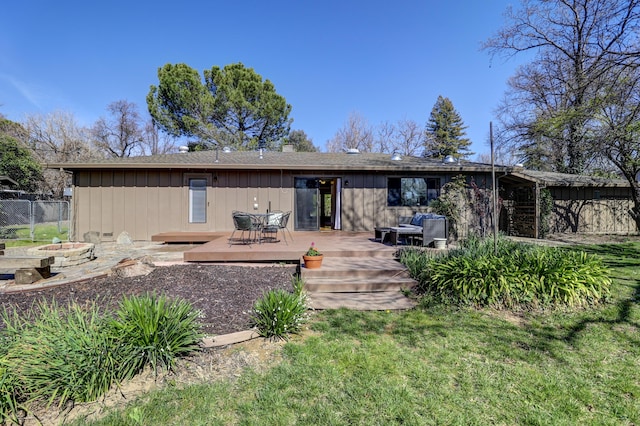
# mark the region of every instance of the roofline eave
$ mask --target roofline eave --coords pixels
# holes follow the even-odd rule
[[[196,169],[209,170],[274,170],[311,171],[324,170],[348,172],[366,171],[401,172],[462,172],[466,173],[475,172],[489,172],[492,168],[479,166],[443,166],[423,165],[364,166],[355,166],[347,167],[339,165],[289,165],[267,164],[226,164],[222,163],[160,164],[137,163],[123,164],[109,163],[105,164],[87,163],[51,163],[42,165],[47,169],[56,169],[72,171],[97,170],[103,170],[107,169],[118,170],[162,169],[181,170],[192,170]]]

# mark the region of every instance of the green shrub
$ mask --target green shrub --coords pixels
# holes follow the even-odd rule
[[[492,240],[482,240],[472,238],[462,243],[461,247],[444,254],[432,255],[427,252],[402,254],[399,259],[407,265],[410,272],[419,282],[419,291],[428,295],[428,300],[454,300],[457,304],[498,307],[530,307],[556,305],[578,306],[598,303],[608,296],[611,283],[607,270],[599,259],[584,252],[552,247],[546,247],[515,242],[504,239],[498,240],[497,255]]]
[[[62,310],[55,303],[39,302],[29,311],[20,315],[15,311],[2,311],[4,327],[0,328],[0,422],[17,422],[19,411],[27,411],[27,405],[34,400],[43,400],[50,404],[57,402],[59,408],[69,401],[80,402],[93,401],[104,395],[113,384],[132,376],[149,363],[155,370],[159,366],[172,367],[175,357],[197,349],[201,333],[197,321],[198,313],[187,302],[179,301],[168,302],[164,297],[144,296],[124,298],[115,319],[102,315],[96,305],[81,306],[74,304]]]
[[[198,343],[202,336],[201,327],[198,321],[199,311],[195,310],[189,302],[182,300],[169,300],[164,296],[146,294],[141,296],[124,297],[116,314],[116,318],[111,323],[112,330],[121,342],[120,349],[123,353],[124,360],[123,371],[124,377],[131,377],[143,369],[146,365],[150,365],[156,374],[159,367],[170,369],[174,366],[175,358],[199,349]]]
[[[9,378],[14,378],[21,387],[17,395],[28,395],[29,399],[45,399],[50,404],[57,400],[60,407],[70,400],[78,402],[92,401],[103,395],[118,378],[118,368],[120,363],[112,349],[116,343],[107,324],[94,304],[85,308],[74,304],[62,310],[54,303],[40,302],[28,316],[29,320],[5,313],[5,342],[10,342],[3,363]]]
[[[21,410],[26,411],[24,406],[21,402],[20,393],[21,386],[15,376],[11,374],[11,373],[4,358],[0,358],[0,424],[13,423],[19,424],[18,413]]]
[[[306,319],[307,303],[306,294],[302,291],[303,283],[300,279],[294,278],[294,293],[281,289],[273,290],[269,291],[253,305],[252,322],[261,336],[274,339],[288,339],[288,334],[299,332]]]
[[[431,257],[436,256],[435,252],[425,251],[415,247],[407,247],[399,250],[396,255],[401,263],[406,266],[409,272],[412,277],[418,277],[426,269],[427,269],[431,261]]]

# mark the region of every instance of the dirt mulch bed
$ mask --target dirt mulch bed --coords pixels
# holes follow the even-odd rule
[[[292,277],[296,272],[296,266],[265,266],[187,265],[180,265],[149,267],[141,272],[150,272],[146,275],[128,276],[119,272],[110,276],[69,283],[54,287],[25,292],[0,294],[0,309],[16,307],[20,311],[26,311],[38,300],[55,300],[60,307],[73,302],[84,304],[95,301],[106,310],[115,310],[124,295],[138,295],[149,293],[163,294],[170,298],[181,298],[186,300],[202,312],[203,331],[208,335],[220,335],[249,329],[251,310],[254,304],[266,291],[274,289],[292,289]],[[130,265],[137,268],[141,265]]]
[[[296,266],[241,266],[184,264],[158,267],[134,262],[126,267],[118,269],[111,276],[74,282],[54,287],[18,293],[0,293],[0,308],[15,308],[19,311],[27,311],[39,300],[56,301],[61,307],[73,302],[83,304],[95,301],[107,311],[115,309],[124,295],[137,295],[147,293],[165,294],[168,298],[183,298],[202,311],[203,331],[209,335],[220,335],[249,329],[250,323],[250,313],[254,303],[266,292],[273,289],[292,290],[292,277],[296,272]],[[55,408],[33,407],[34,413],[25,420],[24,425],[57,425],[76,419],[99,419],[108,407],[123,408],[126,403],[152,390],[177,385],[181,386],[215,380],[235,380],[247,367],[261,372],[278,363],[282,342],[255,339],[229,348],[205,349],[179,361],[173,372],[163,372],[157,377],[149,370],[108,393],[105,397],[94,403],[78,404],[68,409],[60,411]]]

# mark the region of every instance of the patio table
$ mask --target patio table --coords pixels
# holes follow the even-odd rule
[[[374,239],[375,241],[379,241],[384,244],[385,242],[389,240],[390,237],[389,234],[392,228],[388,227],[375,227],[374,230]]]
[[[392,245],[397,245],[399,240],[403,236],[411,241],[412,245],[416,238],[423,238],[423,232],[422,228],[408,227],[390,227],[390,241]]]

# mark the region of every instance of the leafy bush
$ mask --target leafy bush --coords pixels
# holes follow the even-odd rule
[[[145,296],[124,298],[116,319],[102,315],[96,305],[81,306],[74,304],[62,309],[54,303],[39,302],[29,311],[20,315],[14,310],[1,313],[4,327],[0,328],[0,422],[18,422],[18,413],[27,411],[28,404],[35,400],[43,400],[50,404],[56,402],[60,408],[69,401],[80,402],[94,401],[107,392],[113,384],[132,376],[148,363],[155,368],[161,365],[171,367],[175,357],[198,348],[197,343],[201,336],[197,319],[198,313],[186,302],[168,302],[164,297]]]
[[[267,338],[278,339],[288,339],[288,334],[299,332],[307,317],[306,313],[307,309],[307,297],[303,290],[304,283],[300,278],[294,277],[293,282],[294,292],[292,293],[282,289],[268,291],[265,295],[254,304],[252,316],[252,322],[257,328],[260,335]]]
[[[13,375],[11,373],[4,358],[0,358],[0,424],[11,423],[19,424],[18,414],[19,410],[24,410],[24,406],[21,402],[19,394],[21,388],[17,378]]]
[[[182,300],[168,300],[165,296],[147,295],[126,297],[121,301],[119,309],[116,314],[117,318],[111,322],[112,329],[121,341],[121,349],[124,353],[124,362],[123,369],[124,377],[131,377],[148,365],[157,373],[158,367],[172,368],[177,357],[199,349],[198,343],[202,336],[200,325],[198,321],[199,311],[195,310],[189,302]]]
[[[464,242],[461,247],[444,254],[432,255],[427,252],[420,253],[408,252],[401,255],[400,260],[407,265],[410,272],[419,282],[419,289],[431,299],[455,300],[458,304],[499,307],[564,305],[577,306],[597,303],[608,296],[611,283],[607,270],[598,258],[581,251],[519,243],[503,239],[499,240],[496,254],[492,241],[473,238]]]
[[[433,257],[441,253],[439,252],[426,252],[418,248],[412,246],[408,246],[399,250],[396,254],[399,260],[408,270],[411,276],[415,278],[419,277],[422,272],[429,267]]]
[[[73,304],[66,309],[61,309],[54,303],[49,304],[42,302],[36,305],[35,311],[26,316],[33,318],[33,323],[26,319],[18,317],[14,311],[12,315],[5,313],[5,342],[11,342],[2,363],[9,378],[13,378],[21,385],[21,389],[15,391],[13,395],[28,395],[30,399],[44,398],[50,404],[57,400],[60,407],[70,400],[81,402],[93,401],[105,393],[118,378],[120,361],[112,349],[116,346],[116,341],[96,306],[82,307]]]

